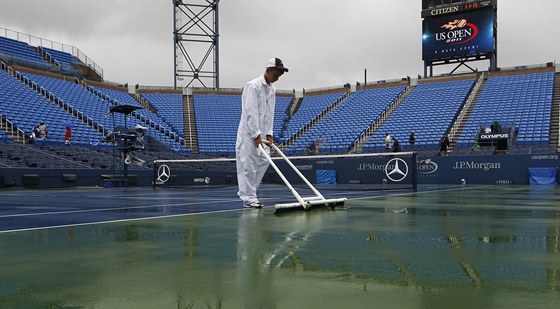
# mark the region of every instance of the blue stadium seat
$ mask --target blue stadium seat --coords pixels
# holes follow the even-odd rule
[[[458,81],[436,82],[417,85],[408,95],[395,111],[385,121],[364,145],[363,151],[375,151],[380,150],[380,142],[384,146],[385,135],[388,133],[399,140],[402,149],[406,150],[408,143],[409,134],[414,130],[416,136],[415,147],[423,148],[426,147],[437,147],[440,138],[447,130],[452,123],[462,107],[475,82],[472,78]]]
[[[495,121],[505,124],[514,124],[519,130],[517,144],[526,145],[547,143],[550,130],[550,117],[552,102],[552,93],[554,77],[554,72],[544,73],[522,74],[503,76],[497,76],[488,78],[487,82],[478,99],[469,119],[457,141],[457,145],[471,145],[479,128],[483,125],[487,127]],[[534,130],[534,125],[538,118],[541,122],[540,130]]]

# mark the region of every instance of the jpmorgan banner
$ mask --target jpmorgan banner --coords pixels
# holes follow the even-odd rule
[[[459,184],[463,178],[469,184],[529,184],[529,169],[537,167],[542,168],[556,168],[560,167],[560,160],[558,154],[526,154],[520,155],[506,154],[504,155],[486,155],[452,156],[443,157],[437,156],[419,158],[417,166],[419,184]]]

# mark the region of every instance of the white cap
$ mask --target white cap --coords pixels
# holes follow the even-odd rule
[[[284,67],[283,62],[278,58],[273,58],[269,60],[266,65],[266,68],[275,68],[280,70],[284,72],[288,72],[289,70],[289,69]]]

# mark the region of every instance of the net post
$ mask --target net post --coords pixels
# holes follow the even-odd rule
[[[153,164],[153,179],[152,177],[153,189],[157,188],[156,187],[157,177],[157,161],[154,161]]]
[[[413,152],[412,155],[412,178],[413,191],[416,192],[417,192],[417,152]]]

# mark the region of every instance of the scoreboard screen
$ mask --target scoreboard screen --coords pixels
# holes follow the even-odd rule
[[[427,18],[423,19],[423,29],[422,40],[423,52],[422,59],[426,61],[451,59],[490,53],[495,52],[494,33],[494,12],[490,7],[485,9],[469,10]]]

